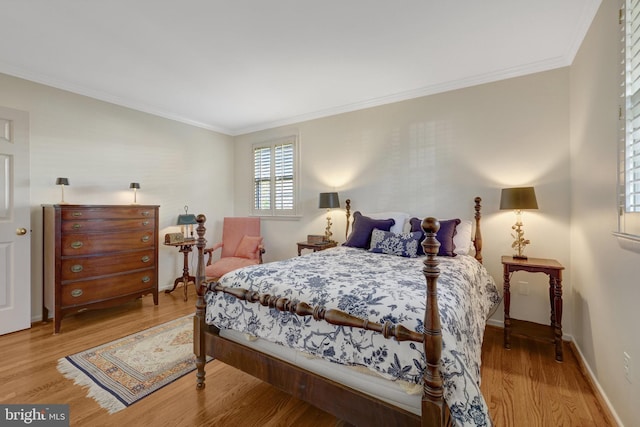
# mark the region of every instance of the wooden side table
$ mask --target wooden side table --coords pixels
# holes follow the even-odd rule
[[[315,252],[320,251],[337,246],[337,242],[332,241],[330,242],[315,243],[303,242],[298,242],[297,245],[298,256],[301,256],[302,249],[309,249]]]
[[[517,320],[510,317],[510,279],[511,273],[518,271],[525,271],[535,273],[542,273],[549,275],[549,295],[551,314],[551,326],[553,332],[555,347],[555,359],[559,362],[563,362],[562,323],[562,310],[563,306],[562,297],[562,271],[564,268],[559,262],[553,259],[532,258],[524,259],[517,259],[510,256],[501,256],[503,266],[504,280],[503,284],[504,288],[504,347],[508,349],[511,348],[510,337],[512,326],[512,320]]]
[[[188,300],[187,287],[188,283],[195,283],[196,277],[189,275],[189,270],[188,257],[190,252],[192,252],[192,246],[196,245],[197,242],[195,238],[181,242],[175,243],[164,243],[168,246],[180,247],[179,252],[184,254],[183,275],[175,279],[174,283],[173,288],[169,290],[165,290],[165,293],[170,293],[174,291],[179,283],[183,283],[184,287],[184,301]]]

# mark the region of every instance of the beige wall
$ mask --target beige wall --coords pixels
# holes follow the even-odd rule
[[[130,182],[141,182],[138,203],[160,205],[160,233],[176,231],[173,226],[184,205],[189,205],[190,213],[206,213],[211,226],[210,237],[220,234],[219,227],[223,216],[232,214],[233,185],[232,172],[233,155],[232,137],[219,134],[20,79],[0,74],[0,104],[6,107],[27,111],[30,116],[30,180],[32,265],[31,269],[32,307],[32,319],[41,318],[42,296],[42,224],[41,205],[60,202],[60,189],[54,185],[57,176],[69,177],[70,185],[65,192],[66,202],[84,204],[127,204],[133,202],[133,196],[128,187]],[[174,248],[160,246],[159,287],[168,288],[182,271],[182,258]]]
[[[501,283],[502,273],[500,255],[511,253],[511,225],[516,221],[513,212],[498,211],[500,191],[504,186],[535,185],[540,210],[524,214],[525,233],[532,241],[526,252],[531,256],[555,258],[567,266],[569,261],[570,178],[569,157],[569,69],[557,70],[296,124],[291,126],[236,137],[235,192],[235,210],[237,214],[249,213],[252,194],[251,178],[251,143],[268,140],[288,133],[299,132],[301,145],[301,218],[297,220],[263,220],[268,261],[296,255],[296,241],[306,240],[307,234],[322,234],[325,226],[325,212],[317,207],[319,192],[338,190],[342,201],[351,197],[354,209],[366,212],[400,210],[419,216],[433,215],[441,218],[462,217],[472,219],[474,195],[483,197],[484,261],[490,272]],[[549,321],[547,280],[544,276],[516,272],[512,310],[513,317],[545,323]],[[344,217],[341,211],[334,211],[334,235],[344,242]],[[566,309],[565,332],[571,334],[571,306],[568,302]],[[520,280],[529,282],[530,295],[520,295],[518,285]],[[566,273],[564,290],[571,295],[571,275]],[[502,322],[502,307],[493,319]]]
[[[572,174],[571,261],[574,337],[577,345],[623,423],[628,426],[636,425],[640,419],[640,334],[637,327],[640,322],[640,280],[639,253],[622,249],[610,232],[617,230],[616,187],[617,167],[618,91],[618,6],[616,1],[604,1],[571,68],[571,142]],[[632,384],[625,380],[623,369],[623,351],[632,356]]]

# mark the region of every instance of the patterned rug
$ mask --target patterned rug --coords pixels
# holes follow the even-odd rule
[[[195,369],[195,357],[193,353],[193,314],[166,323],[117,340],[58,360],[58,369],[66,378],[71,379],[77,384],[88,388],[88,396],[96,400],[100,405],[111,413],[119,411],[174,381]]]

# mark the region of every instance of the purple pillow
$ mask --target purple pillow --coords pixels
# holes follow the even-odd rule
[[[354,219],[352,227],[352,232],[347,240],[343,245],[344,246],[366,249],[369,249],[370,245],[372,231],[376,228],[380,230],[387,231],[395,224],[395,219],[384,219],[380,220],[371,218],[363,215],[357,210],[353,215]]]
[[[455,246],[453,239],[456,233],[456,226],[462,221],[459,219],[453,219],[449,220],[443,220],[439,221],[440,225],[440,228],[436,234],[436,237],[440,244],[438,255],[441,256],[448,256],[452,257],[456,256],[455,250]],[[418,255],[425,255],[422,245],[425,236],[421,226],[422,220],[414,217],[410,219],[411,229],[412,232],[419,231],[423,233],[418,250]]]

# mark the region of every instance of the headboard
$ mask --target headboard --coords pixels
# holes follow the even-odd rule
[[[479,196],[474,198],[474,205],[475,232],[472,240],[475,252],[474,258],[482,264],[483,263],[482,250],[482,236],[480,224],[481,216],[481,202],[482,200]],[[351,200],[347,198],[345,202],[346,216],[345,239],[348,239],[349,234],[351,211]]]

